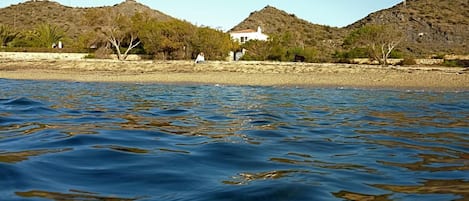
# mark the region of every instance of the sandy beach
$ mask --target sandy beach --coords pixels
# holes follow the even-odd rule
[[[395,66],[385,67],[370,65],[346,64],[322,64],[300,63],[270,62],[227,62],[211,61],[197,65],[190,61],[126,61],[86,59],[78,60],[26,60],[0,59],[0,78],[11,79],[44,80],[58,80],[88,82],[138,82],[161,83],[211,84],[232,85],[284,86],[325,87],[376,88],[403,89],[417,89],[450,90],[465,91],[469,90],[469,68],[454,68],[433,66],[429,67],[422,66],[402,67]]]

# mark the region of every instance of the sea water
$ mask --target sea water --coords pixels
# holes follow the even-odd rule
[[[0,200],[266,200],[469,200],[469,92],[454,92],[319,88],[145,84],[131,83],[90,83],[47,81],[20,81],[0,79]]]

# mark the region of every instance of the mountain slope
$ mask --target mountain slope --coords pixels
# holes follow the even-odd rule
[[[43,23],[49,23],[58,26],[67,31],[68,36],[76,39],[80,33],[81,33],[88,28],[82,24],[82,20],[86,12],[90,10],[96,10],[99,12],[105,13],[105,8],[110,8],[114,9],[118,12],[130,17],[137,13],[145,13],[154,18],[160,20],[165,20],[174,19],[174,18],[163,13],[152,9],[135,1],[127,0],[119,4],[113,6],[103,7],[86,8],[68,7],[52,1],[36,1],[38,2],[29,1],[15,5],[0,9],[0,24],[10,25],[18,30],[26,29],[31,30],[37,25]]]
[[[401,49],[417,56],[426,56],[434,54],[469,54],[469,46],[467,46],[469,40],[469,11],[468,13],[469,4],[467,0],[407,0],[407,6],[401,3],[391,8],[383,10],[373,13],[362,19],[344,28],[350,30],[356,29],[363,26],[371,24],[390,24],[397,25],[399,29],[405,31],[407,38],[401,45]]]

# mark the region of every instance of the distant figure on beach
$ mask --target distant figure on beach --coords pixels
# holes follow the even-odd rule
[[[57,48],[62,49],[63,48],[63,44],[61,40],[60,42],[59,40]]]
[[[52,45],[52,48],[56,48],[57,46],[56,42],[55,44],[54,42]]]
[[[195,60],[195,63],[201,63],[205,62],[205,60],[204,53],[202,52],[200,52],[197,56]]]

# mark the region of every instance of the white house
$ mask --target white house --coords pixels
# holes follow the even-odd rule
[[[257,29],[257,31],[250,29],[235,31],[230,32],[231,37],[241,43],[244,43],[250,40],[258,40],[267,41],[268,37],[268,35],[262,33],[262,30],[260,26]]]

